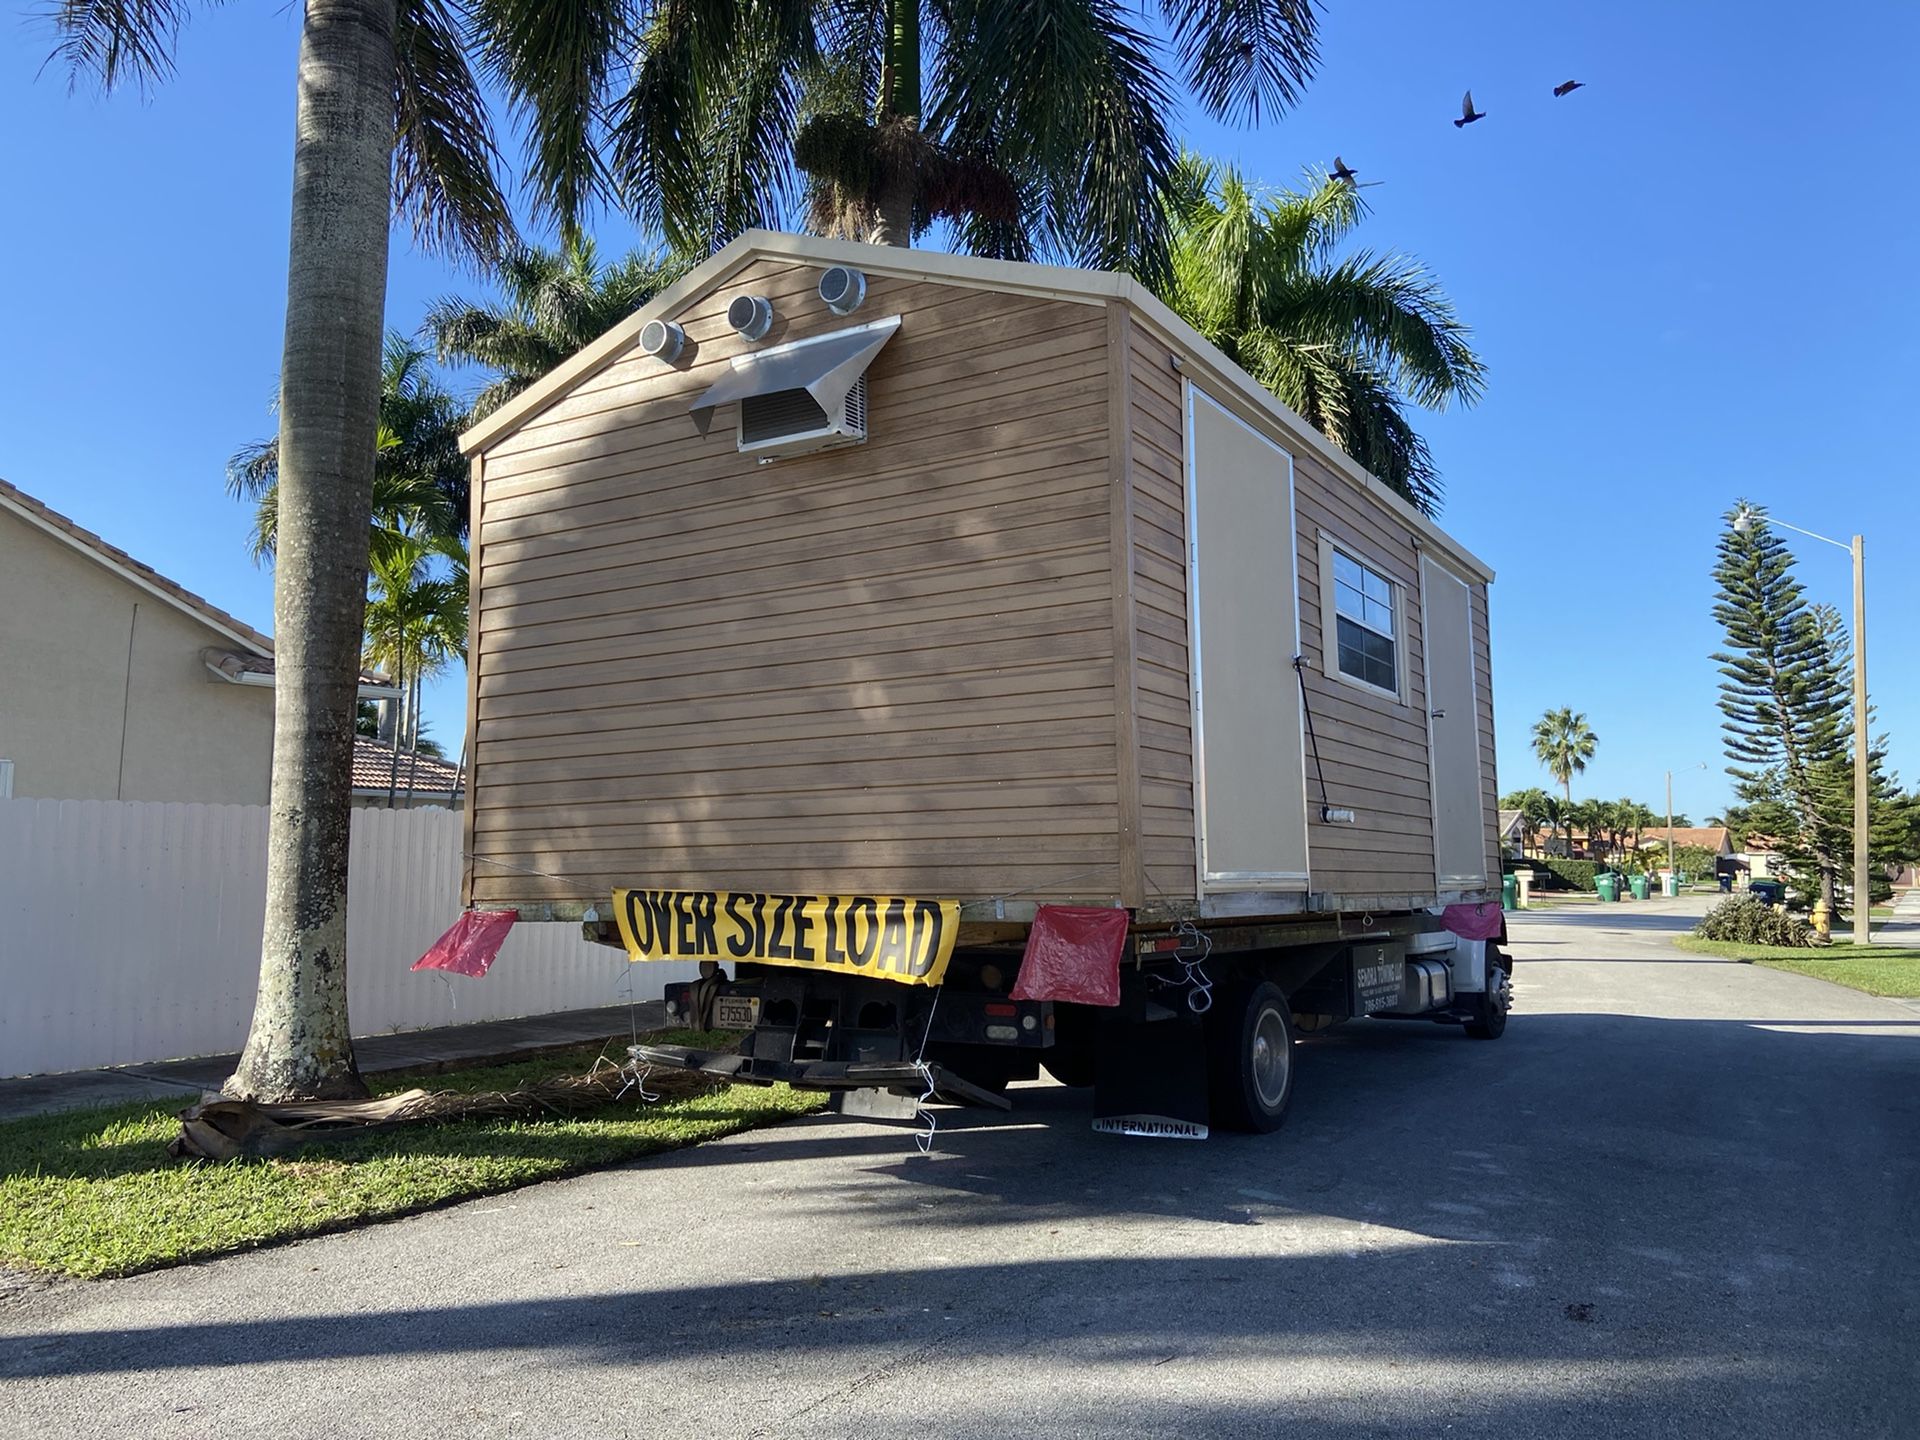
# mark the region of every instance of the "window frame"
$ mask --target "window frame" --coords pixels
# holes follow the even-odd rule
[[[1331,680],[1404,706],[1408,701],[1409,647],[1406,626],[1406,585],[1387,572],[1378,562],[1365,557],[1354,547],[1322,531],[1318,535],[1322,670]],[[1387,584],[1391,600],[1393,635],[1383,637],[1393,645],[1395,686],[1390,689],[1344,671],[1339,662],[1338,623],[1343,617],[1378,637],[1382,633],[1360,618],[1343,614],[1338,609],[1335,578],[1335,556],[1345,559]]]

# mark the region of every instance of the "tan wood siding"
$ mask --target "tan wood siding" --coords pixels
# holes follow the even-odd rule
[[[1319,819],[1320,777],[1309,755],[1309,818],[1314,890],[1334,894],[1377,895],[1433,893],[1435,879],[1418,554],[1404,525],[1311,454],[1296,454],[1295,468],[1302,655],[1307,656],[1306,690],[1318,743],[1328,805],[1355,811],[1355,823],[1328,824]],[[1364,690],[1335,678],[1338,663],[1322,633],[1321,536],[1392,582],[1399,589],[1397,659],[1404,673],[1400,700]]]
[[[1480,739],[1482,792],[1486,819],[1489,887],[1497,889],[1501,872],[1501,851],[1498,816],[1497,754],[1491,660],[1489,595],[1485,583],[1474,582],[1470,584]]]
[[[683,309],[688,353],[672,368],[634,352],[615,361],[488,447],[475,531],[473,897],[480,904],[594,899],[623,884],[1085,899],[1120,895],[1122,814],[1116,672],[1107,307],[875,276],[857,317],[833,318],[813,294],[818,268],[763,259]],[[903,325],[873,364],[868,444],[762,465],[736,452],[730,406],[702,433],[687,407],[744,345],[724,324],[726,303],[741,292],[769,295],[779,317],[770,344],[897,313]]]
[[[1183,424],[1180,380],[1166,344],[1138,325],[1128,326],[1127,349],[1133,537],[1132,575],[1136,656],[1134,692],[1143,801],[1140,821],[1142,862],[1148,900],[1193,899],[1196,885],[1192,723],[1188,642]]]
[[[1430,896],[1435,880],[1418,548],[1406,522],[1252,408],[1223,399],[1294,455],[1301,653],[1310,661],[1305,683],[1320,755],[1308,758],[1309,839],[1314,893],[1329,896]],[[1180,380],[1166,340],[1146,324],[1134,324],[1131,344],[1132,448],[1139,756],[1143,790],[1142,849],[1151,893],[1192,896],[1194,862],[1191,713],[1188,688],[1182,408]],[[1323,533],[1399,586],[1398,658],[1405,677],[1398,700],[1329,677],[1322,649],[1320,541]],[[1485,584],[1474,582],[1474,643],[1489,844],[1497,846]],[[1328,804],[1357,812],[1354,825],[1320,822],[1322,772]]]

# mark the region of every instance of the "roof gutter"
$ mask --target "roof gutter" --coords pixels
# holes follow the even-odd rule
[[[210,673],[219,679],[231,684],[249,687],[272,689],[275,685],[274,673],[247,669],[241,664],[238,656],[231,654],[203,655],[203,662]],[[400,686],[363,680],[358,685],[358,698],[365,700],[398,699],[403,694]]]

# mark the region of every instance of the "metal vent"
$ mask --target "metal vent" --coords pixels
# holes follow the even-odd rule
[[[740,442],[743,446],[768,443],[792,436],[822,431],[828,428],[829,418],[826,412],[806,389],[787,389],[745,398],[741,403]],[[864,419],[864,395],[862,393],[861,412]]]
[[[845,429],[864,435],[867,429],[868,383],[867,376],[863,374],[849,391],[845,405]]]
[[[666,362],[672,362],[678,358],[684,345],[684,330],[675,323],[654,319],[644,326],[639,337],[639,347],[646,354]]]

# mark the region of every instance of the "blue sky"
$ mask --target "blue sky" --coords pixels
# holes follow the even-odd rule
[[[1276,184],[1339,153],[1377,187],[1358,243],[1416,253],[1439,275],[1474,330],[1491,372],[1484,403],[1425,424],[1449,488],[1443,523],[1494,566],[1495,680],[1502,788],[1546,782],[1525,744],[1530,722],[1549,705],[1584,709],[1602,742],[1576,793],[1659,801],[1671,766],[1677,804],[1697,821],[1723,804],[1708,570],[1720,514],[1741,495],[1823,534],[1868,536],[1870,678],[1901,778],[1920,782],[1920,673],[1908,638],[1920,614],[1920,576],[1906,558],[1917,471],[1910,449],[1920,334],[1910,64],[1920,49],[1920,7],[1735,4],[1347,3],[1326,14],[1323,65],[1303,105],[1254,133],[1188,118],[1194,144]],[[0,371],[0,474],[261,628],[271,626],[271,576],[245,559],[245,513],[221,491],[222,462],[239,443],[269,434],[283,303],[297,6],[204,7],[182,41],[179,73],[148,100],[68,93],[63,73],[41,69],[49,35],[19,9],[0,51],[0,269],[12,277]],[[389,321],[410,329],[432,297],[476,286],[399,238],[393,251]],[[1810,541],[1798,546],[1813,597],[1848,603],[1847,557]],[[444,683],[428,704],[432,732],[453,746],[464,729],[462,689]],[[1463,131],[1448,124],[1467,85],[1489,118]],[[1550,87],[1571,77],[1590,87],[1557,101]],[[632,231],[610,221],[602,243],[620,248]]]

